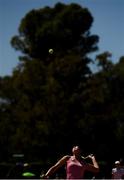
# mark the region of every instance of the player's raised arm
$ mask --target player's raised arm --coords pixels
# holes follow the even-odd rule
[[[97,172],[95,173],[99,172],[99,166],[96,160],[94,155],[90,155],[87,157],[91,159],[93,164],[88,164],[87,169],[87,170],[93,172]]]

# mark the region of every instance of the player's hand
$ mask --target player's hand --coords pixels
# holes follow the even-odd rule
[[[87,156],[89,157],[88,158],[92,159],[96,157],[92,154],[91,154]]]

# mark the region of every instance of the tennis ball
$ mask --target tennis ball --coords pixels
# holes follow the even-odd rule
[[[49,53],[52,54],[53,54],[53,49],[49,49]]]

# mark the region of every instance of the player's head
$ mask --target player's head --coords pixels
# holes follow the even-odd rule
[[[72,151],[73,155],[80,155],[81,154],[81,150],[79,146],[73,146]]]
[[[120,161],[115,161],[115,165],[116,167],[120,166]]]

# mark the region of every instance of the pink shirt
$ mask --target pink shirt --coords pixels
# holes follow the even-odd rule
[[[77,160],[72,156],[71,156],[67,162],[67,164],[66,169],[67,167],[66,171],[67,175],[67,179],[81,179],[85,176],[84,175],[85,170],[89,170],[90,168],[89,164],[85,163],[83,160],[80,162]]]

